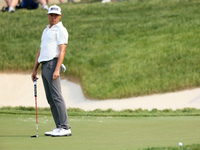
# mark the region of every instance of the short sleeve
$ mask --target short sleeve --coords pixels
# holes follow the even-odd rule
[[[58,40],[57,38],[58,45],[64,44],[68,44],[68,33],[65,27],[61,28],[60,27],[58,34]]]

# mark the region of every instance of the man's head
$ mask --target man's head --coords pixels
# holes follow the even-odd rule
[[[50,27],[51,27],[59,22],[62,15],[61,10],[61,8],[59,6],[55,5],[54,5],[50,7],[47,14],[49,19]]]

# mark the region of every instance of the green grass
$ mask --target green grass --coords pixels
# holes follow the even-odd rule
[[[85,96],[98,99],[120,98],[181,90],[191,88],[199,87],[200,83],[199,71],[200,41],[200,22],[199,18],[200,10],[200,1],[196,0],[135,0],[130,1],[111,3],[107,4],[93,3],[67,4],[60,5],[63,11],[62,21],[68,30],[69,34],[69,42],[64,62],[67,67],[67,72],[64,76],[78,79],[81,83]],[[15,71],[27,71],[31,73],[33,67],[36,54],[39,49],[41,35],[48,22],[45,11],[40,9],[30,11],[24,10],[20,10],[13,14],[4,13],[0,13],[0,72]]]
[[[167,109],[161,110],[153,109],[149,111],[140,109],[132,110],[128,109],[120,111],[115,111],[111,109],[103,110],[97,109],[93,111],[86,111],[76,108],[78,109],[72,108],[68,108],[70,109],[67,109],[69,117],[70,116],[80,116],[107,117],[156,117],[183,116],[200,116],[200,111],[199,109],[189,108],[179,109],[175,110]],[[1,107],[0,110],[0,114],[15,114],[26,115],[24,114],[30,115],[34,115],[35,113],[35,108],[31,107],[24,107],[20,106],[18,107]],[[38,114],[43,115],[52,115],[50,109],[51,108],[38,108]]]
[[[36,134],[35,125],[35,111],[33,107],[2,107],[0,110],[1,125],[0,123],[0,149],[7,150],[20,150],[31,149],[46,150],[44,149],[52,150],[56,148],[63,149],[67,149],[65,148],[76,150],[80,149],[87,150],[93,149],[102,150],[108,149],[111,150],[127,150],[131,149],[133,150],[137,149],[154,150],[179,150],[178,143],[180,142],[184,143],[182,149],[200,149],[200,144],[193,144],[198,142],[199,136],[200,136],[198,127],[200,122],[199,117],[199,110],[186,108],[181,110],[171,111],[173,110],[164,110],[162,111],[154,109],[150,111],[144,110],[134,110],[114,111],[110,109],[105,111],[99,110],[86,112],[79,109],[68,109],[69,121],[70,125],[72,128],[72,137],[54,138],[50,137],[46,137],[43,135],[45,131],[50,130],[55,126],[49,108],[38,108],[39,128],[39,138],[31,138],[29,137]]]
[[[183,147],[199,142],[200,134],[199,126],[200,122],[199,117],[147,117],[149,118],[143,117],[138,118],[132,117],[105,117],[73,116],[69,117],[70,126],[72,127],[72,136],[68,137],[58,138],[46,137],[43,135],[45,131],[51,130],[54,125],[52,116],[44,115],[39,115],[39,138],[30,138],[30,136],[36,134],[35,121],[35,115],[5,114],[0,114],[1,121],[0,128],[0,148],[3,150],[36,150],[34,149],[43,150],[63,149],[84,150],[126,150],[145,149],[143,148],[155,149],[155,147],[161,148],[160,149],[173,147],[173,149],[179,149],[178,145],[179,141],[183,143]],[[195,146],[200,148],[200,145]],[[196,145],[192,145],[191,147]]]

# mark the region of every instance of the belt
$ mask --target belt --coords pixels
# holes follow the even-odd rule
[[[47,61],[45,61],[39,62],[43,65],[48,62],[58,59],[58,57],[57,57],[53,58],[54,59]]]

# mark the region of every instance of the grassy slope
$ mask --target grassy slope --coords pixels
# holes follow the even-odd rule
[[[199,48],[200,30],[199,10],[200,2],[197,0],[153,0],[149,1],[134,1],[119,3],[102,4],[98,3],[88,4],[74,4],[61,5],[63,12],[62,22],[67,27],[70,37],[65,61],[68,71],[65,75],[79,78],[86,96],[99,99],[112,98],[118,98],[142,95],[179,90],[182,89],[198,87],[200,83],[199,72],[199,58],[200,52]],[[0,13],[0,70],[5,71],[12,70],[16,71],[21,70],[31,70],[34,63],[35,56],[39,48],[41,34],[43,30],[48,22],[45,12],[39,9],[35,11],[20,10],[14,14]]]

